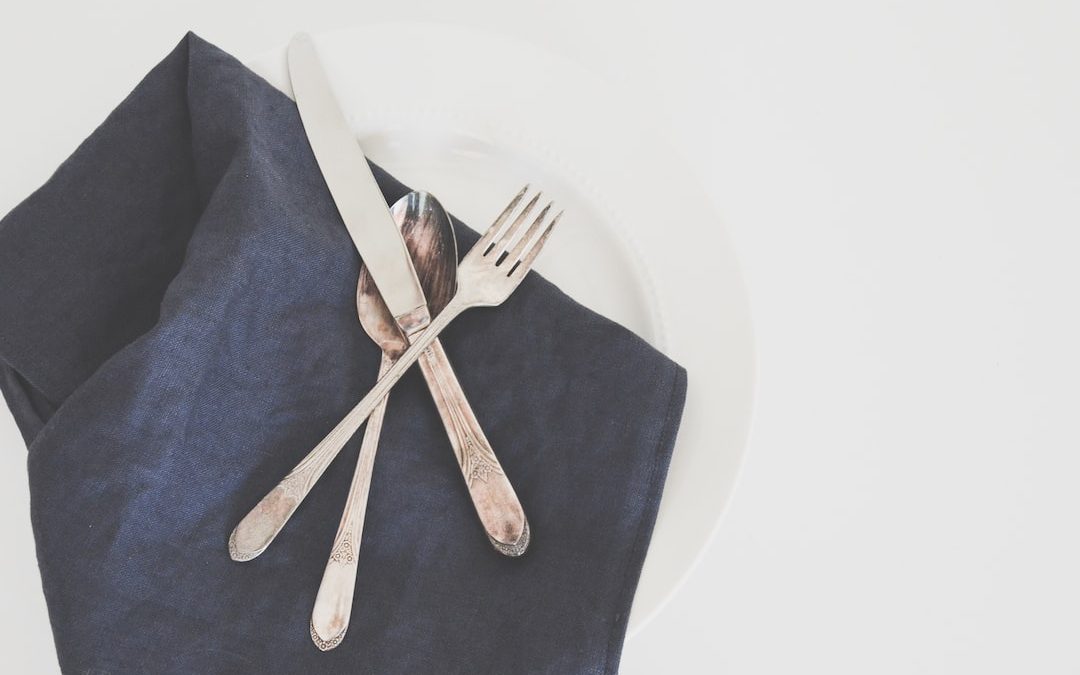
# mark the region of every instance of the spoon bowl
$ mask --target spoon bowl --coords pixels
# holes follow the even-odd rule
[[[392,217],[399,224],[432,315],[436,315],[444,309],[456,291],[457,246],[452,222],[441,204],[428,192],[414,191],[397,201],[391,208]],[[394,320],[366,267],[362,266],[357,288],[357,308],[361,325],[374,342],[392,358],[397,358],[408,346],[408,342]]]

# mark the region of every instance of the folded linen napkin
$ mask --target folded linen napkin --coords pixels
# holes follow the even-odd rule
[[[684,401],[686,371],[627,330],[582,307],[534,272],[501,308],[469,311],[443,334],[460,379],[530,518],[534,543],[522,559],[495,554],[484,538],[430,396],[414,368],[392,393],[374,473],[351,625],[343,645],[328,653],[314,648],[307,623],[357,455],[358,433],[268,551],[251,563],[232,562],[225,547],[231,527],[326,433],[375,381],[380,354],[358,323],[353,299],[360,261],[314,161],[293,102],[225,53],[189,33],[42,187],[0,221],[0,386],[29,448],[28,467],[38,559],[61,668],[70,673],[615,673],[629,610],[652,529]],[[377,169],[380,186],[390,203],[408,189]],[[456,222],[463,252],[477,235]]]

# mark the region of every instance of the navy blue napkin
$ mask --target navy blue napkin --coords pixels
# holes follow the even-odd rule
[[[139,85],[41,188],[0,221],[0,386],[27,443],[32,518],[43,585],[61,666],[68,673],[615,673],[634,592],[652,529],[685,397],[686,371],[630,332],[579,305],[534,273],[502,307],[469,311],[443,334],[447,353],[530,518],[534,542],[523,559],[507,559],[493,551],[481,530],[430,396],[414,368],[393,391],[374,473],[351,626],[341,647],[323,654],[309,640],[309,616],[358,452],[358,433],[268,551],[251,563],[232,562],[225,547],[231,528],[360,398],[375,380],[380,354],[357,322],[353,296],[360,262],[313,159],[294,103],[227,54],[190,34]],[[407,189],[382,171],[376,173],[388,202]],[[457,222],[462,251],[477,236]]]

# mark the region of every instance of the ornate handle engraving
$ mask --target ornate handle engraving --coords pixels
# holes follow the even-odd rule
[[[523,554],[529,543],[528,523],[517,496],[471,408],[448,360],[440,341],[435,340],[420,358],[420,365],[449,437],[476,511],[493,546],[505,555],[516,556]]]
[[[231,534],[228,542],[231,559],[242,562],[250,560],[262,553],[284,526],[336,455],[336,449],[326,446],[321,446],[307,456],[244,517]]]
[[[355,589],[358,551],[361,543],[374,462],[386,408],[385,398],[368,418],[355,471],[339,526],[316,598],[310,625],[310,634],[317,647],[325,652],[341,643],[349,624]],[[380,367],[380,379],[392,364],[392,362],[384,353]]]

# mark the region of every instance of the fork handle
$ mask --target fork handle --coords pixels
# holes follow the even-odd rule
[[[231,533],[228,544],[230,556],[237,561],[248,561],[258,556],[268,547],[335,457],[396,383],[450,322],[470,305],[456,295],[424,330],[415,334],[411,345],[378,380],[372,388],[292,471],[245,516]]]
[[[420,366],[445,427],[475,509],[490,541],[497,550],[505,555],[514,557],[524,554],[529,542],[529,533],[524,511],[514,490],[468,402],[440,341],[436,338],[420,359]]]
[[[370,415],[366,425],[357,463],[339,526],[316,598],[311,617],[310,630],[311,638],[320,650],[326,651],[340,644],[349,625],[356,581],[358,553],[361,543],[374,463],[388,398],[384,398]],[[381,361],[379,376],[383,376],[393,362],[385,353]]]

